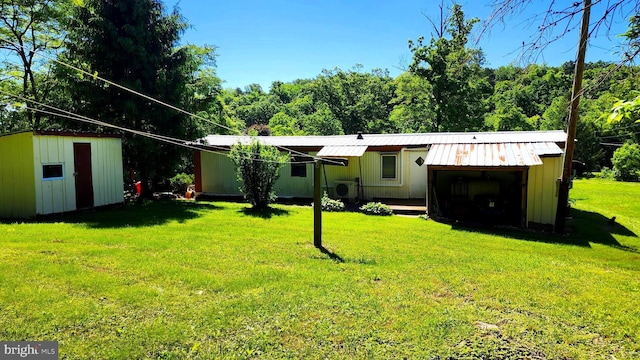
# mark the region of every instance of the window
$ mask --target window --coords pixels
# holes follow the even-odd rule
[[[381,154],[382,172],[382,179],[396,179],[396,170],[397,154]]]
[[[307,177],[307,165],[305,162],[309,161],[311,158],[304,156],[292,156],[291,171],[291,177]]]
[[[43,167],[42,171],[43,175],[43,179],[54,180],[63,178],[63,168],[62,164],[44,164]]]

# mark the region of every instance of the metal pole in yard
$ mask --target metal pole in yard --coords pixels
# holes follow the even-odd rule
[[[314,246],[317,248],[322,248],[322,207],[321,203],[322,191],[322,170],[321,172],[322,163],[320,160],[316,160],[314,164],[314,231]]]

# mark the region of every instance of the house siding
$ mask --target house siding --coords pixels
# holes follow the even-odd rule
[[[558,196],[557,179],[561,177],[563,162],[562,157],[542,157],[543,165],[530,167],[528,177],[527,202],[527,222],[541,224],[554,224],[557,208]]]
[[[322,177],[322,185],[324,189],[328,185],[329,194],[333,194],[337,181],[353,181],[357,178],[361,178],[365,199],[382,198],[409,198],[410,194],[409,176],[410,166],[410,157],[406,150],[394,152],[367,152],[361,157],[350,157],[348,167],[326,165]],[[222,155],[208,152],[200,152],[202,192],[218,195],[240,195],[239,186],[235,173],[235,166],[230,158]],[[291,177],[291,164],[286,164],[280,171],[280,176],[274,188],[277,195],[281,197],[313,197],[313,164],[307,164],[307,177]],[[397,154],[397,175],[395,179],[382,179],[381,155]],[[310,152],[309,155],[314,156],[317,152]],[[423,174],[426,178],[426,168]]]
[[[40,136],[35,135],[33,139],[33,169],[35,176],[36,214],[47,214],[64,212],[76,210],[76,193],[75,189],[73,143],[87,143],[91,145],[92,181],[94,202],[94,206],[102,206],[124,202],[123,192],[124,186],[121,139],[115,138],[110,138],[55,136],[46,135]],[[42,166],[46,164],[63,164],[63,178],[52,180],[43,179]]]
[[[291,177],[291,164],[286,164],[279,170],[279,178],[274,186],[274,190],[277,196],[284,197],[313,197],[313,189],[314,185],[313,183],[314,169],[313,164],[306,164],[306,177]],[[315,152],[310,154],[315,155]]]
[[[335,189],[335,181],[346,180],[354,181],[359,177],[363,188],[363,196],[365,199],[384,198],[408,198],[409,194],[409,186],[406,180],[407,170],[408,156],[405,156],[405,151],[391,151],[387,152],[366,152],[361,158],[349,158],[349,164],[346,168],[338,166],[326,166],[326,170],[330,189]],[[382,179],[382,155],[396,155],[396,179]]]
[[[235,171],[235,166],[233,162],[228,156],[217,153],[205,152],[201,152],[201,177],[202,192],[218,195],[240,195],[239,186]]]
[[[5,218],[27,218],[36,215],[36,195],[34,191],[35,183],[35,178],[33,165],[34,157],[31,133],[23,133],[0,137],[0,217]]]

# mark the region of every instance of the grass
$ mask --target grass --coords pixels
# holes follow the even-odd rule
[[[323,213],[325,253],[313,247],[313,215],[310,207],[276,205],[271,212],[253,213],[243,204],[164,201],[47,219],[39,223],[0,223],[0,340],[58,340],[62,358],[435,358],[611,358],[640,358],[640,241],[635,234],[640,234],[640,185],[591,179],[575,181],[571,196],[575,201],[570,236],[506,231],[479,231],[412,218],[367,216],[355,213]],[[617,224],[609,225],[607,219],[616,215]]]

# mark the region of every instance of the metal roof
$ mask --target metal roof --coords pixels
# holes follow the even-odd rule
[[[369,146],[324,146],[316,155],[319,157],[358,157],[362,156],[365,152]]]
[[[432,146],[427,155],[425,162],[428,165],[452,166],[487,167],[513,167],[541,165],[542,162],[533,143],[461,143],[459,144],[436,144]],[[555,143],[548,143],[553,145],[559,149]]]
[[[537,155],[542,156],[558,156],[563,154],[564,150],[559,147],[556,143],[550,142],[542,142],[538,143],[532,143]]]
[[[256,138],[263,143],[282,147],[313,147],[336,146],[426,146],[436,144],[477,144],[500,143],[528,143],[541,142],[564,143],[567,139],[564,131],[558,130],[556,131],[514,131],[492,132],[470,132],[395,134],[363,134],[362,139],[358,139],[356,135],[308,136],[261,136]],[[202,139],[197,140],[192,144],[207,144],[214,147],[228,147],[238,142],[247,143],[252,139],[248,136],[222,135],[210,135]]]

